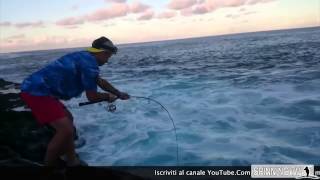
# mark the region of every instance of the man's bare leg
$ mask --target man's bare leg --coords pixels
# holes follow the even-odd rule
[[[67,163],[71,165],[76,165],[79,161],[76,156],[73,139],[74,134],[73,125],[72,121],[69,118],[65,117],[51,123],[49,124],[56,129],[56,133],[48,145],[45,160],[45,164],[49,166],[54,166],[58,159],[60,155],[66,154],[67,158]]]

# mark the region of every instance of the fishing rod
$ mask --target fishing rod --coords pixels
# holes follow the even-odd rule
[[[179,165],[179,153],[178,140],[177,136],[176,127],[173,119],[169,111],[158,101],[154,99],[148,97],[138,96],[130,96],[130,98],[143,99],[147,100],[152,101],[161,106],[161,108],[167,112],[168,116],[172,123],[174,129],[176,144],[176,157],[177,165]],[[106,101],[104,100],[100,100],[102,101],[94,101],[78,103],[80,107],[83,106],[94,104]],[[112,104],[114,103],[109,103],[108,106],[108,111],[111,112],[115,112],[116,110],[116,105]]]

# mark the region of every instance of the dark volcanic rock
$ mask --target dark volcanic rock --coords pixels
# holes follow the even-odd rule
[[[6,81],[2,79],[0,79],[0,85],[1,89],[8,89],[13,87],[18,89],[18,86],[20,86],[20,84]]]
[[[0,166],[17,166],[34,165],[33,162],[42,163],[46,150],[47,145],[54,133],[54,130],[47,127],[40,127],[34,118],[30,111],[13,111],[12,109],[17,107],[21,107],[25,106],[24,102],[20,98],[19,93],[19,84],[13,83],[8,82],[0,79],[0,118],[1,116],[0,125]]]
[[[39,127],[36,122],[33,118],[31,112],[26,112],[4,111],[0,111],[0,115],[1,119],[0,124],[0,142],[1,146],[6,146],[10,148],[19,155],[23,158],[38,162],[42,162],[44,157],[47,145],[53,135],[54,131],[46,127]]]
[[[19,94],[11,93],[4,94],[0,93],[0,103],[1,101],[0,107],[0,111],[8,111],[14,109],[12,108],[20,107],[24,105],[22,101],[21,102]]]
[[[7,111],[17,107],[23,106],[24,104],[21,100],[19,94],[10,92],[10,90],[13,91],[19,91],[20,84],[7,82],[2,79],[0,79],[0,103],[1,101],[0,107],[0,111]],[[9,92],[5,93],[3,93],[7,91]]]
[[[11,108],[21,107],[25,106],[24,102],[20,99],[19,92],[19,84],[11,83],[0,79],[0,98],[1,102],[0,107],[0,173],[2,179],[19,179],[27,177],[34,179],[105,179],[145,179],[127,172],[123,170],[105,169],[90,167],[70,168],[65,169],[65,165],[63,161],[60,161],[60,169],[54,169],[42,167],[43,158],[44,158],[47,146],[55,131],[51,128],[46,126],[39,126],[37,122],[30,111],[15,111]],[[14,168],[16,167],[25,167],[23,168]]]

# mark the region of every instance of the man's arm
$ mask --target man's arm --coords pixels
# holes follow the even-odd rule
[[[120,96],[121,94],[121,92],[114,87],[107,81],[106,80],[99,77],[98,76],[97,85],[103,90],[109,92],[117,96]]]
[[[88,100],[91,101],[103,101],[114,102],[117,98],[118,97],[112,94],[106,93],[101,93],[93,91],[86,91],[86,95]]]
[[[124,93],[118,90],[114,87],[107,81],[99,77],[98,76],[97,84],[99,87],[105,91],[107,91],[115,95],[120,98],[120,99],[125,100],[129,99],[131,97],[126,93]]]

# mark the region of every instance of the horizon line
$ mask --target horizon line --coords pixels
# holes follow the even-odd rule
[[[125,46],[139,44],[144,44],[161,42],[172,41],[186,40],[191,39],[195,39],[212,37],[231,36],[244,34],[257,33],[269,32],[276,31],[296,30],[303,29],[307,29],[320,28],[320,24],[319,26],[311,26],[301,27],[287,28],[283,28],[268,30],[254,31],[250,31],[231,33],[222,34],[210,35],[201,36],[189,37],[173,39],[167,39],[151,41],[134,42],[124,43],[117,44],[117,46]],[[86,48],[86,46],[81,46],[83,47],[78,47],[58,48],[40,49],[21,51],[14,51],[16,50],[5,52],[0,52],[0,54],[19,53],[25,53],[39,51],[43,51],[60,50],[75,49],[82,48]]]

